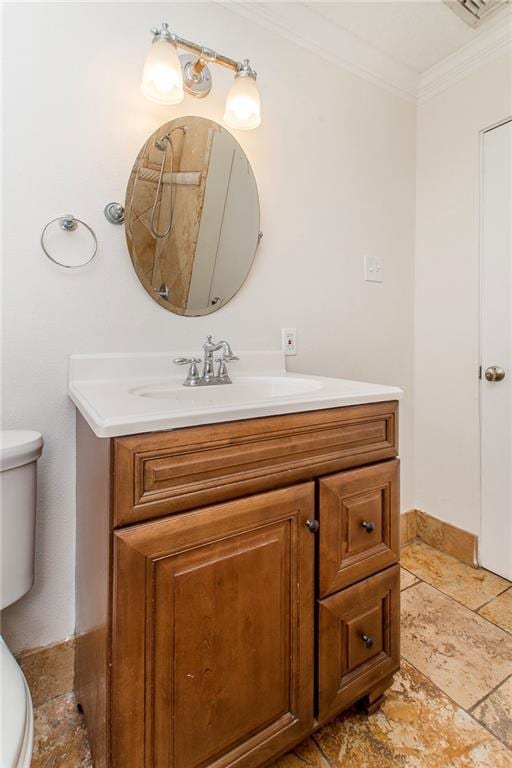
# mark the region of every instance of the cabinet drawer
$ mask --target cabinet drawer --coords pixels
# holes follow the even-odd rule
[[[319,557],[319,597],[324,597],[397,562],[399,558],[399,461],[395,460],[331,476],[319,481],[320,552]]]
[[[395,672],[399,667],[399,566],[395,565],[388,569],[318,602],[318,721],[322,722],[348,707],[366,694],[382,680]]]
[[[114,481],[113,506],[113,525],[117,527],[292,484],[345,469],[396,457],[398,448],[398,402],[386,402],[239,421],[115,439],[113,457]]]

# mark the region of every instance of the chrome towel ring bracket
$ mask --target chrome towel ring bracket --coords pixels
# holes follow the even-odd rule
[[[49,260],[58,265],[68,269],[82,267],[91,262],[96,255],[98,245],[96,236],[92,228],[86,223],[71,214],[67,214],[62,216],[57,217],[46,224],[41,233],[40,241],[43,251]],[[86,249],[86,256],[81,260],[76,263],[67,263],[59,258],[55,253],[52,255],[48,243],[48,239],[57,235],[59,230],[66,234],[66,237],[71,233],[75,232],[80,226],[84,228],[84,234],[89,235],[90,247]],[[71,244],[65,241],[66,249]]]

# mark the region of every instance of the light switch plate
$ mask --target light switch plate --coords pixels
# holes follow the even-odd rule
[[[365,280],[372,282],[383,282],[383,264],[381,258],[373,256],[364,256],[365,274]]]

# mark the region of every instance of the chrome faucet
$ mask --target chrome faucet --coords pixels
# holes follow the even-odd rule
[[[203,345],[203,359],[194,357],[188,358],[177,358],[172,361],[178,365],[189,365],[187,376],[184,382],[184,386],[207,386],[232,383],[229,376],[226,363],[240,359],[233,354],[230,344],[224,340],[215,343],[210,334]],[[222,349],[222,354],[220,358],[213,358],[213,353]],[[200,376],[197,365],[202,362],[203,366],[202,373]],[[219,364],[215,373],[214,366],[215,363]]]

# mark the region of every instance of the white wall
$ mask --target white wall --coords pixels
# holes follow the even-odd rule
[[[511,56],[502,55],[419,107],[417,143],[417,201],[415,297],[415,505],[437,517],[477,534],[480,530],[479,435],[479,200],[480,170],[479,131],[512,114]]]
[[[346,72],[329,68],[313,55],[216,5],[141,3],[118,3],[6,5],[5,9],[4,162],[4,426],[39,428],[46,439],[39,470],[36,582],[31,593],[5,612],[4,632],[15,650],[53,642],[74,632],[74,409],[66,395],[66,358],[70,353],[183,348],[197,350],[207,331],[230,340],[234,348],[279,348],[281,327],[297,327],[299,352],[290,369],[400,385],[408,392],[402,406],[403,509],[413,506],[412,430],[415,107]],[[257,131],[237,134],[253,165],[260,192],[264,238],[246,285],[226,308],[204,319],[174,316],[152,302],[138,282],[129,259],[122,229],[106,223],[101,209],[110,200],[122,200],[131,165],[141,144],[158,125],[178,114],[199,114],[220,122],[231,75],[214,67],[214,91],[204,103],[187,97],[176,109],[156,106],[142,98],[139,88],[142,64],[151,39],[148,29],[166,18],[181,35],[213,46],[237,58],[250,55],[258,71],[263,104],[263,124]],[[39,245],[40,230],[48,220],[69,211],[93,225],[99,239],[98,257],[90,267],[70,273],[45,260]],[[363,283],[363,254],[380,254],[386,263],[384,284]]]

